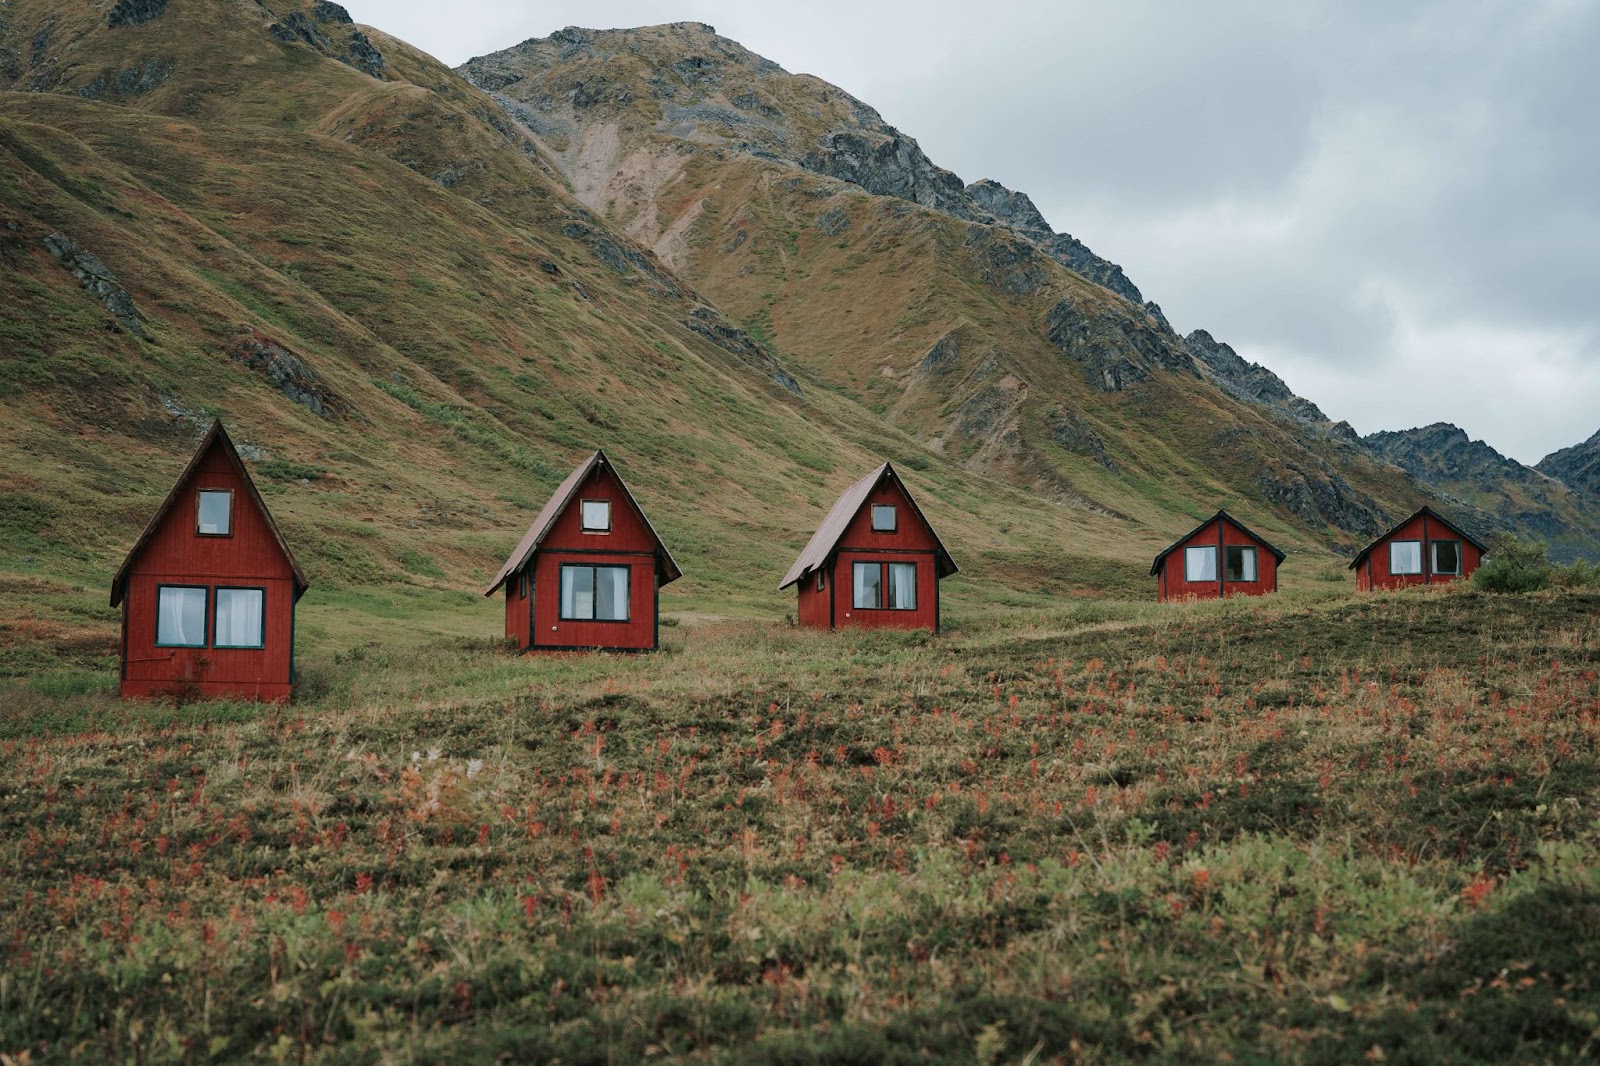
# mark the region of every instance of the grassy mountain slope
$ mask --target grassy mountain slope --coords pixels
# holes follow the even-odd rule
[[[1369,457],[1356,439],[1241,399],[1228,389],[1108,263],[1069,270],[1048,241],[1031,239],[987,209],[1000,201],[929,163],[914,141],[884,124],[868,106],[814,77],[793,75],[695,22],[623,31],[568,30],[469,62],[461,71],[498,100],[561,166],[581,199],[647,246],[793,361],[864,402],[934,451],[986,475],[1171,535],[1220,502],[1262,515],[1269,529],[1304,531],[1350,548],[1422,497],[1422,487]]]

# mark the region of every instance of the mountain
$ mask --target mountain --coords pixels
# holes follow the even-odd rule
[[[1600,504],[1600,431],[1582,443],[1553,453],[1540,460],[1534,469],[1551,477],[1559,479],[1575,491],[1586,495]]]
[[[1426,491],[1388,468],[1269,373],[1201,334],[1186,342],[1116,265],[1048,226],[1028,197],[989,180],[965,184],[862,101],[810,75],[794,74],[696,22],[629,30],[568,29],[462,65],[460,73],[499,102],[560,167],[583,202],[640,242],[797,366],[857,397],[938,454],[993,478],[1035,487],[1066,505],[1180,532],[1162,512],[1194,516],[1221,499],[1276,513],[1349,549]]]
[[[1600,434],[1585,444],[1553,454],[1533,469],[1501,454],[1484,442],[1471,440],[1464,431],[1449,423],[1435,423],[1423,428],[1372,433],[1362,439],[1378,455],[1435,488],[1450,506],[1477,512],[1464,514],[1462,519],[1484,534],[1511,532],[1549,542],[1553,556],[1562,560],[1600,555],[1600,502],[1583,478],[1594,473]]]

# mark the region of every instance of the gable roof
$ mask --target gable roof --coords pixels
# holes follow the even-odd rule
[[[240,478],[248,496],[254,504],[290,566],[293,575],[296,601],[309,588],[309,584],[253,482],[219,418],[208,431],[191,459],[113,577],[110,603],[113,608],[121,603],[126,578],[138,557],[147,546],[212,447],[218,446]]]
[[[893,479],[909,504],[933,537],[939,579],[957,572],[958,568],[936,532],[923,514],[910,491],[889,463],[885,462],[846,490],[834,504],[779,586],[780,590],[789,586],[809,572],[822,566],[833,552],[847,528],[869,496],[885,478]]]
[[[1394,536],[1398,531],[1415,520],[1425,515],[1444,526],[1475,547],[1482,554],[1487,554],[1489,550],[1485,545],[1453,523],[1425,505],[1417,511],[1397,524],[1363,548],[1347,568],[1353,570],[1357,569],[1377,547]]]
[[[1280,564],[1286,557],[1285,553],[1274,546],[1222,509],[1202,522],[1170,545],[1155,558],[1150,573],[1152,577],[1158,575],[1164,560],[1187,541],[1214,523],[1220,520],[1231,524],[1237,529],[1269,551]]]
[[[490,596],[514,573],[520,570],[539,548],[543,540],[571,502],[573,496],[590,473],[602,466],[608,467],[629,504],[655,542],[658,565],[664,577],[659,583],[664,585],[682,576],[682,571],[638,504],[617,470],[601,450],[597,450],[571,472],[550,497],[483,595]]]

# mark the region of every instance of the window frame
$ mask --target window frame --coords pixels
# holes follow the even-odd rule
[[[1184,580],[1185,584],[1210,584],[1216,581],[1221,561],[1217,559],[1217,545],[1202,545],[1186,546],[1183,550]],[[1190,577],[1190,552],[1201,552],[1210,553],[1212,576]]]
[[[1259,558],[1259,549],[1253,545],[1224,545],[1222,556],[1222,572],[1223,580],[1227,583],[1259,583],[1260,579]],[[1230,551],[1237,551],[1241,553],[1248,553],[1253,557],[1251,569],[1254,573],[1255,577],[1228,577],[1227,556]]]
[[[632,597],[631,572],[633,568],[630,564],[584,563],[561,563],[558,569],[557,580],[557,617],[560,622],[579,622],[595,624],[627,624],[631,623]],[[627,608],[627,616],[620,619],[592,617],[570,617],[565,614],[565,572],[569,569],[586,569],[598,571],[602,569],[621,570],[626,574],[626,595],[624,601]],[[595,601],[598,605],[598,580],[594,587]]]
[[[1462,576],[1464,568],[1463,540],[1451,538],[1429,540],[1428,563],[1431,575],[1457,577]],[[1456,569],[1448,571],[1443,571],[1437,568],[1437,560],[1436,547],[1441,544],[1451,544],[1455,546],[1456,556]]]
[[[525,569],[520,572],[518,585],[519,599],[527,599],[530,592],[530,580],[528,570]]]
[[[212,606],[209,628],[211,639],[211,647],[220,650],[266,650],[267,588],[263,586],[219,585],[212,588],[210,599]],[[261,593],[260,625],[261,642],[253,645],[220,643],[216,629],[217,623],[220,618],[220,594],[224,591],[257,591]]]
[[[918,610],[919,596],[920,567],[916,560],[903,561],[883,560],[851,560],[851,611],[879,611],[914,612]],[[890,590],[889,567],[896,565],[912,567],[912,580],[911,584],[912,604],[908,607],[890,606]],[[856,568],[875,566],[878,570],[878,606],[859,605],[856,596],[857,591]]]
[[[194,525],[195,535],[203,537],[229,538],[234,535],[234,516],[235,490],[231,488],[202,488],[197,489],[195,495],[195,520]],[[227,531],[218,533],[204,531],[201,526],[202,500],[207,494],[225,495],[228,501],[227,520]]]
[[[1423,541],[1419,538],[1414,539],[1410,538],[1402,539],[1397,538],[1389,541],[1388,545],[1389,549],[1388,568],[1390,576],[1396,577],[1405,576],[1422,576],[1427,572],[1426,567],[1429,561],[1423,550]],[[1395,565],[1395,548],[1403,544],[1413,544],[1417,546],[1417,555],[1418,561],[1416,570],[1396,570]]]
[[[820,592],[826,591],[827,586],[826,579],[826,568],[820,568],[816,571],[815,578],[815,591]]]
[[[872,503],[870,517],[871,532],[877,534],[893,534],[898,532],[898,505],[891,503]],[[887,511],[890,519],[890,525],[882,528],[878,523],[878,517],[880,510]]]
[[[154,616],[153,646],[157,648],[190,649],[202,649],[210,647],[206,640],[211,628],[211,591],[209,586],[201,585],[170,583],[157,584],[154,600]],[[176,589],[201,591],[204,597],[204,604],[200,644],[162,642],[161,637],[161,592],[166,589]]]
[[[613,530],[613,501],[609,499],[595,498],[585,498],[580,500],[580,532],[586,534],[597,535],[610,534]],[[587,509],[590,504],[600,504],[605,506],[605,518],[606,524],[602,527],[589,525]]]

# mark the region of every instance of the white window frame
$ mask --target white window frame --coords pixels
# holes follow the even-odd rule
[[[209,537],[231,537],[233,533],[232,525],[234,496],[234,490],[226,488],[203,488],[196,491],[195,535]],[[202,524],[201,520],[204,508],[204,501],[207,496],[222,496],[226,502],[226,518],[224,528],[217,530],[207,530]]]
[[[1419,539],[1407,539],[1389,541],[1389,572],[1391,576],[1423,576],[1425,562],[1422,547],[1423,542]],[[1415,546],[1416,552],[1416,569],[1397,569],[1396,564],[1396,549],[1402,546]]]
[[[898,529],[898,523],[897,504],[880,504],[871,505],[871,527],[873,533],[896,533]],[[880,512],[886,513],[889,521],[887,526],[881,525],[879,521]]]
[[[155,607],[156,611],[155,646],[159,648],[207,648],[206,638],[210,623],[210,589],[206,586],[175,584],[161,584],[156,587]],[[197,642],[184,642],[166,641],[162,640],[163,626],[163,593],[170,590],[177,591],[199,592],[202,597],[202,613]]]
[[[1216,582],[1218,569],[1217,549],[1215,545],[1188,547],[1184,549],[1184,581],[1191,584]],[[1209,567],[1203,566],[1199,568],[1203,571],[1196,577],[1196,559],[1210,559]],[[1206,569],[1210,570],[1209,577],[1202,573]]]
[[[631,621],[631,579],[632,567],[626,564],[565,563],[560,566],[559,583],[558,614],[560,621],[610,623],[626,623]],[[619,570],[623,572],[623,616],[619,618],[599,618],[599,570]],[[576,579],[578,571],[595,571],[591,578],[589,616],[578,614]]]
[[[885,579],[881,562],[852,561],[851,597],[853,610],[882,610],[886,592]],[[863,586],[859,576],[865,570],[870,569],[877,572],[876,588],[877,592],[877,602],[869,604],[862,602]]]
[[[580,503],[580,524],[582,532],[592,534],[610,533],[612,529],[612,502],[608,499],[583,499]],[[604,525],[591,524],[590,515],[591,507],[604,508]]]

